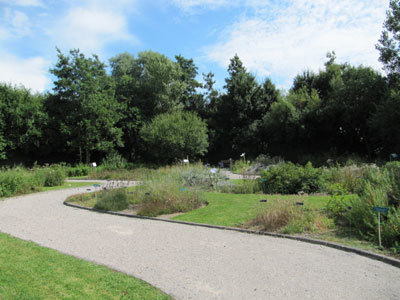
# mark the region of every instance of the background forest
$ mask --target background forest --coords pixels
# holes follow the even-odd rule
[[[50,71],[53,76],[53,91],[38,95],[21,86],[0,84],[0,159],[5,164],[66,161],[71,163],[97,161],[112,153],[118,153],[130,161],[162,164],[188,157],[192,160],[200,159],[212,163],[231,158],[236,159],[244,151],[247,158],[255,158],[262,153],[301,163],[311,161],[318,166],[330,159],[336,160],[354,155],[365,160],[394,160],[400,152],[400,52],[399,48],[400,8],[396,1],[391,1],[381,38],[376,46],[387,75],[367,67],[336,63],[334,51],[328,53],[326,62],[319,72],[304,71],[295,77],[291,88],[285,92],[278,90],[268,77],[260,83],[253,74],[249,73],[237,55],[231,59],[223,91],[215,90],[213,73],[203,74],[203,83],[198,80],[198,69],[193,60],[177,55],[173,60],[158,52],[146,51],[136,54],[122,53],[110,59],[108,66],[95,55],[87,57],[78,50],[72,50],[66,54],[58,50],[58,60]]]

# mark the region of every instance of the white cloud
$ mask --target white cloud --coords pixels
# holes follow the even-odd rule
[[[27,35],[31,32],[31,23],[29,17],[24,13],[18,10],[13,10],[9,8],[5,8],[3,11],[2,19],[3,26],[0,30],[0,38],[3,39],[19,37]]]
[[[30,21],[28,17],[25,13],[18,11],[14,11],[13,14],[11,21],[11,23],[15,31],[18,35],[25,35],[30,33]]]
[[[118,10],[112,10],[102,6],[86,6],[84,7],[77,7],[71,8],[68,12],[51,31],[53,38],[57,45],[63,48],[78,48],[85,52],[97,53],[102,50],[107,43],[117,41],[137,42],[137,39],[129,33],[127,25],[127,20],[123,12]],[[115,3],[121,5],[121,0]]]
[[[6,0],[0,0],[0,3],[5,3],[10,5],[23,6],[33,6],[42,7],[44,6],[42,2],[43,1],[37,0],[12,0],[14,1]]]
[[[35,91],[42,92],[47,88],[50,83],[48,76],[49,63],[41,57],[35,57],[27,59],[21,59],[17,57],[9,55],[1,55],[0,62],[0,82],[10,83],[16,85],[22,84],[22,85]]]
[[[172,3],[180,8],[185,11],[190,11],[196,8],[203,8],[214,9],[218,7],[237,4],[237,0],[172,0]]]
[[[249,70],[261,76],[287,77],[286,85],[289,86],[293,77],[304,69],[318,70],[326,60],[325,56],[328,51],[335,50],[339,60],[349,62],[353,64],[362,64],[380,68],[380,64],[377,60],[378,56],[375,46],[382,30],[382,24],[385,18],[385,12],[388,7],[388,0],[383,1],[365,0],[340,0],[336,1],[314,0],[293,0],[277,5],[260,5],[261,1],[257,0],[252,0],[255,10],[253,17],[248,17],[234,23],[222,33],[220,42],[204,48],[209,60],[216,62],[225,67],[229,64],[229,60],[237,53]]]

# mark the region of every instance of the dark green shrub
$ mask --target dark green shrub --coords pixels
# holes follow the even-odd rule
[[[121,188],[123,189],[118,189],[105,191],[101,192],[97,195],[97,199],[96,203],[94,207],[96,209],[108,211],[118,211],[126,209],[129,206],[127,192],[125,188]]]
[[[287,163],[283,163],[276,166],[272,166],[261,174],[260,182],[263,192],[266,193],[294,194],[302,191],[306,193],[311,193],[324,190],[325,185],[325,181],[322,170],[319,168],[314,168],[309,161],[304,167],[289,162]]]
[[[60,166],[54,166],[47,168],[43,168],[42,171],[44,175],[44,186],[50,187],[53,186],[59,186],[63,184],[65,180],[66,176],[65,169]]]
[[[70,177],[77,177],[90,175],[89,174],[92,168],[88,165],[86,165],[81,163],[73,167],[68,167],[67,170],[67,176]]]

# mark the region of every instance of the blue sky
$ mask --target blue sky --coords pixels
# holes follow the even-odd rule
[[[279,88],[289,88],[295,75],[307,69],[318,71],[326,60],[326,52],[335,50],[339,62],[348,62],[354,65],[362,64],[381,70],[375,45],[378,41],[389,4],[389,0],[232,0],[67,0],[0,0],[0,81],[15,84],[20,84],[39,92],[51,89],[51,78],[48,71],[56,62],[56,46],[66,53],[69,49],[78,48],[87,55],[96,54],[104,61],[122,52],[128,52],[136,56],[138,52],[152,49],[173,59],[177,53],[192,59],[199,68],[199,74],[213,72],[217,81],[217,87],[222,89],[229,59],[237,52],[249,71],[256,75],[260,82],[268,76]]]

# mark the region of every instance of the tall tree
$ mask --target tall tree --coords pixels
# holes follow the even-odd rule
[[[215,139],[212,144],[212,153],[219,153],[220,158],[237,157],[240,153],[245,152],[251,156],[255,156],[263,152],[265,144],[260,138],[259,131],[262,118],[269,109],[272,103],[276,101],[279,93],[268,78],[263,85],[258,84],[254,76],[247,71],[239,57],[236,54],[231,60],[228,70],[229,76],[226,80],[226,94],[222,95],[216,103],[216,110],[212,119],[211,127],[216,131]]]
[[[185,92],[185,84],[181,81],[182,71],[179,65],[164,55],[151,51],[139,52],[132,71],[133,83],[134,83],[133,90],[134,100],[136,105],[140,110],[145,120],[148,121],[158,114],[172,111],[178,107],[182,107],[181,100]]]
[[[181,76],[180,80],[184,85],[184,91],[181,100],[185,110],[192,111],[204,116],[205,106],[205,101],[202,94],[198,93],[198,89],[202,87],[202,84],[196,80],[197,72],[198,68],[194,63],[193,59],[187,59],[180,55],[176,55],[175,58],[177,63],[180,67],[181,71]]]
[[[375,45],[380,54],[379,60],[383,63],[385,71],[387,71],[392,84],[396,84],[396,85],[400,83],[400,0],[391,0],[389,4],[389,9],[386,13],[386,19],[383,25],[384,27],[378,44]]]
[[[63,107],[65,107],[65,115],[60,122],[60,131],[68,137],[68,145],[75,151],[79,153],[79,157],[82,162],[83,154],[86,162],[89,162],[91,155],[94,151],[106,153],[114,150],[115,146],[122,146],[122,142],[121,138],[122,132],[116,125],[120,118],[118,111],[118,104],[114,97],[114,93],[115,89],[113,80],[106,74],[105,66],[95,54],[92,58],[87,58],[77,50],[71,50],[67,57],[57,48],[58,56],[58,61],[54,68],[49,71],[57,78],[54,82],[54,91],[57,97],[57,102]]]
[[[134,56],[128,53],[122,53],[110,59],[110,65],[112,69],[112,77],[114,78],[116,85],[115,97],[120,105],[119,107],[121,115],[121,119],[118,123],[118,127],[122,129],[123,133],[123,139],[124,147],[119,151],[132,160],[136,159],[140,151],[140,143],[139,132],[143,124],[143,118],[137,99],[137,90],[138,78],[133,77],[136,63]]]

